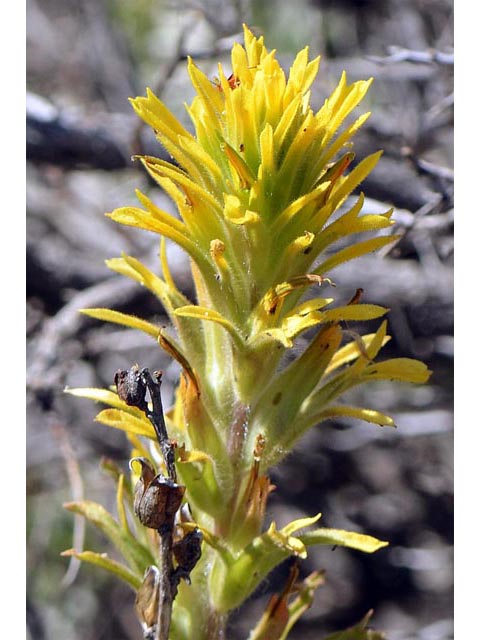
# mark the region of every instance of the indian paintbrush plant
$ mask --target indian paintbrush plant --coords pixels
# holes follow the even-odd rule
[[[187,110],[195,132],[189,132],[151,91],[130,101],[137,115],[152,127],[173,162],[143,155],[136,158],[177,207],[179,218],[166,213],[144,194],[137,192],[141,207],[127,206],[107,214],[113,221],[160,235],[160,276],[128,254],[106,261],[109,268],[138,282],[156,296],[171,320],[170,330],[129,314],[102,308],[82,310],[91,317],[144,331],[181,366],[182,371],[172,408],[164,413],[160,393],[161,374],[132,364],[115,374],[111,389],[73,389],[68,392],[108,405],[96,417],[100,423],[123,430],[132,448],[128,474],[111,464],[109,470],[117,477],[117,519],[91,500],[66,504],[66,508],[95,524],[111,541],[123,559],[81,549],[63,552],[113,572],[135,591],[135,608],[145,637],[157,640],[213,640],[225,637],[229,614],[242,605],[274,568],[289,557],[306,558],[309,545],[340,545],[371,553],[389,544],[366,534],[319,527],[320,512],[279,527],[266,519],[267,499],[273,489],[268,470],[282,461],[306,432],[323,421],[337,417],[357,418],[380,426],[395,426],[392,418],[373,409],[343,404],[342,395],[357,385],[385,379],[414,383],[426,383],[430,373],[424,364],[408,358],[375,359],[388,340],[386,320],[374,332],[361,336],[348,330],[345,322],[376,320],[387,314],[387,308],[361,302],[361,290],[351,292],[348,304],[335,305],[328,273],[340,264],[391,244],[399,236],[371,234],[392,226],[392,210],[377,215],[364,212],[364,195],[350,196],[379,160],[380,153],[371,154],[352,168],[352,138],[369,116],[367,112],[346,125],[346,120],[366,94],[372,80],[347,83],[346,74],[316,113],[310,105],[310,88],[319,70],[319,58],[308,61],[308,47],[297,54],[287,78],[275,56],[244,26],[245,45],[233,44],[230,75],[218,64],[218,76],[211,80],[189,59],[188,70],[196,95]],[[298,582],[299,568],[294,562],[285,589],[271,600],[249,639],[284,639],[309,605],[324,576],[319,571]],[[191,301],[177,288],[167,264],[166,240],[176,243],[188,256],[197,299]],[[369,614],[344,637],[381,638],[367,629]],[[308,344],[300,353],[292,349],[307,330]]]

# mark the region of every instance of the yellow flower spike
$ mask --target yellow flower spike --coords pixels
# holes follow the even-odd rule
[[[230,76],[218,65],[218,78],[211,80],[189,58],[188,72],[197,95],[186,109],[195,130],[192,136],[149,89],[144,97],[132,99],[133,110],[149,125],[172,158],[172,163],[148,155],[139,158],[144,168],[175,204],[179,217],[162,210],[147,195],[137,192],[141,207],[122,207],[107,215],[117,222],[161,235],[160,277],[129,255],[107,261],[109,267],[146,287],[158,297],[176,328],[175,339],[147,320],[105,309],[86,310],[90,316],[144,331],[183,367],[172,408],[164,414],[169,438],[175,440],[176,469],[206,542],[190,585],[180,583],[173,610],[172,637],[190,638],[193,628],[205,630],[241,605],[273,568],[292,555],[304,558],[310,544],[340,544],[370,553],[387,544],[363,534],[320,528],[301,533],[299,529],[313,526],[320,516],[299,519],[278,530],[274,522],[266,532],[262,524],[271,487],[267,468],[281,461],[308,428],[334,415],[360,419],[382,426],[393,426],[393,419],[371,408],[344,406],[338,397],[356,385],[383,379],[423,383],[431,374],[423,364],[404,357],[375,363],[374,358],[388,339],[384,322],[375,333],[361,336],[342,328],[345,320],[370,320],[383,316],[388,310],[378,305],[361,304],[359,294],[340,306],[331,306],[332,298],[302,298],[312,284],[333,283],[325,276],[341,264],[392,243],[399,237],[388,235],[392,213],[365,214],[362,193],[340,209],[378,162],[381,153],[372,154],[354,166],[351,141],[370,113],[349,119],[371,84],[371,80],[347,83],[346,73],[316,113],[310,105],[310,88],[319,69],[320,58],[310,60],[307,46],[297,54],[287,75],[272,52],[244,25],[244,45],[232,46]],[[138,455],[159,455],[153,428],[144,412],[124,404],[113,391],[86,390],[77,393],[107,405],[96,420],[125,431]],[[134,548],[121,504],[127,497],[119,483],[118,496],[121,526],[92,504],[77,508],[88,518],[107,527],[104,531],[129,555]],[[189,257],[195,295],[191,302],[176,286],[166,261],[166,238],[178,245]],[[262,630],[284,640],[295,618],[311,602],[312,584],[303,599],[291,609],[286,600]],[[156,562],[138,548],[132,559],[140,578],[97,556],[83,559],[102,565],[137,585],[147,566]],[[302,332],[318,328],[301,352],[284,354]],[[158,552],[149,533],[144,539],[146,549]],[[381,237],[371,237],[381,229],[387,230]]]

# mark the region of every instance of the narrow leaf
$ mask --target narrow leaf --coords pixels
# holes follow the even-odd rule
[[[406,382],[422,384],[428,381],[431,372],[425,364],[417,360],[408,358],[395,358],[386,361],[372,364],[366,367],[362,376],[364,380],[377,380],[384,379],[401,381]]]
[[[388,542],[379,540],[371,536],[354,532],[336,529],[322,528],[317,529],[298,536],[299,539],[307,546],[315,545],[317,544],[347,547],[368,553],[372,553],[388,545]]]
[[[328,259],[321,263],[315,270],[318,273],[326,273],[333,269],[339,265],[351,260],[355,259],[361,256],[379,249],[398,240],[402,235],[390,235],[388,236],[381,236],[357,243],[336,252]]]
[[[347,417],[359,419],[368,422],[376,424],[380,426],[388,426],[395,427],[395,424],[392,418],[378,411],[369,409],[346,406],[332,406],[317,414],[314,418],[315,422],[318,422],[335,417]]]
[[[155,564],[155,560],[148,549],[139,543],[134,536],[124,530],[104,507],[94,502],[85,500],[80,502],[71,502],[63,505],[68,510],[82,515],[99,529],[113,544],[126,560],[132,570],[141,575],[149,565]]]
[[[371,320],[382,316],[389,311],[389,309],[375,304],[358,304],[354,305],[346,305],[322,312],[323,320],[324,322],[331,321],[354,320]]]
[[[147,437],[155,441],[156,441],[156,436],[152,424],[145,418],[138,418],[127,413],[127,412],[117,409],[106,409],[97,414],[95,421],[99,422],[107,426],[113,427],[124,431],[127,433],[131,433]]]
[[[125,478],[124,474],[121,474],[118,479],[117,492],[117,510],[119,519],[122,527],[126,532],[130,533],[124,501],[125,485]]]
[[[104,308],[92,308],[90,309],[80,309],[80,312],[93,318],[122,325],[143,331],[152,337],[156,340],[159,334],[159,328],[149,322],[132,315]]]
[[[91,551],[78,552],[72,549],[61,552],[61,556],[68,557],[74,557],[80,560],[100,567],[115,575],[124,581],[136,592],[142,584],[142,576],[138,573],[134,572],[124,565],[108,557],[107,553],[98,553]]]

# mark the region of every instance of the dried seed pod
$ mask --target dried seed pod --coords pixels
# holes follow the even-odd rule
[[[128,370],[117,370],[114,377],[114,381],[117,388],[118,396],[128,405],[137,407],[144,411],[148,407],[145,399],[146,389],[146,384],[140,371],[138,365],[134,365]]]
[[[197,563],[201,556],[201,545],[203,536],[199,528],[195,528],[174,544],[173,549],[173,553],[178,566],[176,570],[177,574],[185,579],[189,584],[189,575]]]
[[[157,529],[166,524],[173,524],[176,513],[180,507],[185,491],[185,487],[174,482],[161,474],[156,475],[149,461],[144,458],[134,458],[131,463],[136,460],[142,464],[142,473],[135,487],[134,500],[134,511],[142,524],[147,527]]]
[[[137,593],[135,601],[135,610],[145,632],[146,633],[156,625],[158,617],[159,601],[159,596],[160,574],[159,569],[155,566],[149,566],[145,573],[144,579]]]

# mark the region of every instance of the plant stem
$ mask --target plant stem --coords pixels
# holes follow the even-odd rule
[[[158,530],[159,538],[160,566],[159,601],[158,617],[154,640],[168,640],[169,636],[172,613],[173,600],[175,595],[172,583],[173,569],[173,526],[169,523],[164,525]]]
[[[174,450],[168,436],[164,417],[160,391],[161,379],[161,372],[154,372],[152,376],[147,368],[143,368],[141,372],[142,379],[149,391],[152,403],[152,411],[148,407],[145,411],[146,415],[151,422],[155,430],[165,463],[168,475],[173,482],[177,482],[177,476],[175,467]]]

